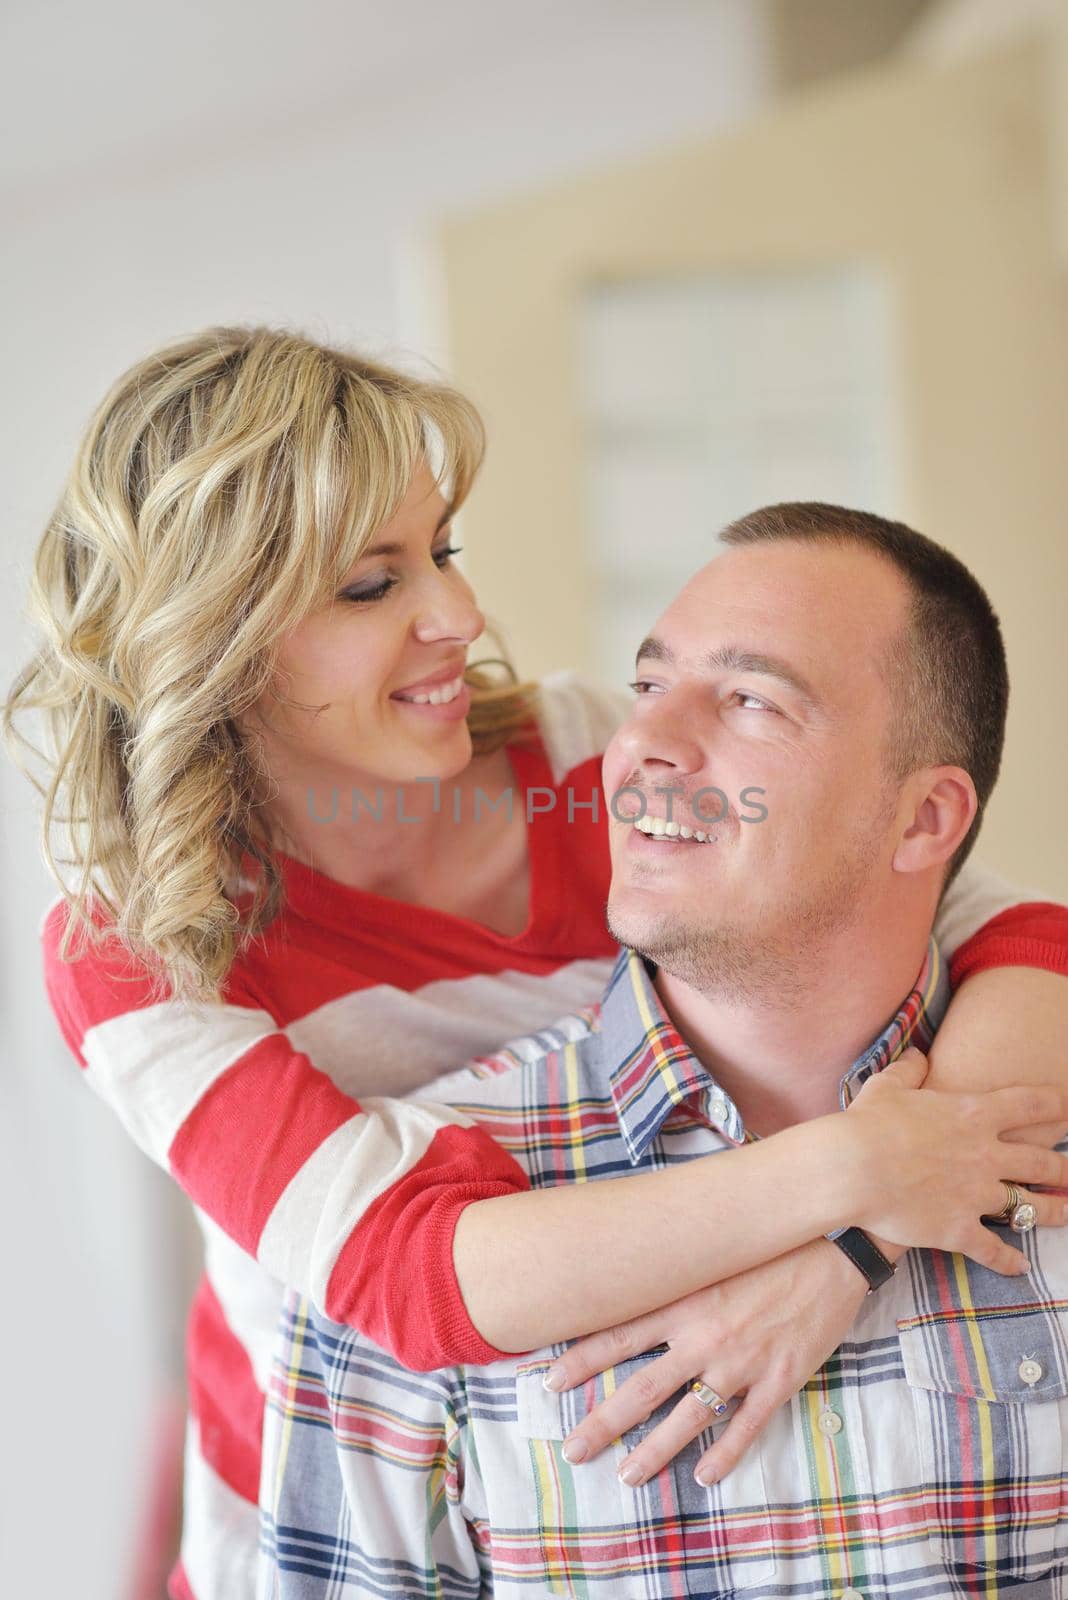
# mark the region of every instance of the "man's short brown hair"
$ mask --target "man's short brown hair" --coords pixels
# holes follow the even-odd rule
[[[908,586],[911,600],[907,627],[885,652],[882,664],[895,709],[887,746],[889,769],[898,782],[925,765],[959,765],[972,777],[979,804],[970,828],[948,864],[943,889],[959,871],[973,845],[999,771],[1004,740],[1009,684],[1005,651],[998,617],[980,583],[956,556],[908,526],[868,513],[814,501],[767,506],[730,524],[720,536],[728,547],[783,541],[854,544],[878,554],[898,568]]]

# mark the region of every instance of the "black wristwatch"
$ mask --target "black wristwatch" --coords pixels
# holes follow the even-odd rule
[[[890,1279],[896,1271],[896,1265],[887,1259],[868,1235],[860,1227],[850,1226],[837,1229],[824,1236],[834,1242],[851,1260],[869,1283],[868,1294],[872,1292]]]

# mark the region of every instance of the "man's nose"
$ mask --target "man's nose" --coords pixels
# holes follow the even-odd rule
[[[630,766],[649,770],[650,774],[670,770],[680,773],[695,774],[701,771],[708,757],[706,747],[695,735],[694,707],[688,711],[681,698],[675,700],[674,694],[661,697],[649,696],[650,706],[643,707],[641,715],[635,714],[619,731],[618,740]]]

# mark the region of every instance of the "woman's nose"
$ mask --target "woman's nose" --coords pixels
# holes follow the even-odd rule
[[[457,639],[469,644],[479,637],[485,628],[485,619],[476,602],[472,588],[457,571],[437,573],[419,609],[413,625],[413,631],[419,642],[432,642],[442,639]]]

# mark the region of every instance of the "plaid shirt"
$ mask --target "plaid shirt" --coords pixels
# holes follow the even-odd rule
[[[260,1600],[333,1600],[345,1596],[523,1599],[550,1595],[635,1600],[680,1596],[804,1596],[828,1600],[940,1600],[952,1596],[1068,1598],[1068,1523],[1059,1519],[1067,1484],[1061,1439],[1068,1421],[1068,1262],[1059,1229],[1021,1236],[1034,1273],[1023,1285],[949,1253],[911,1250],[893,1280],[864,1301],[847,1341],[779,1412],[729,1476],[707,1489],[696,1484],[692,1469],[713,1435],[707,1431],[646,1485],[633,1490],[617,1481],[618,1459],[667,1413],[666,1405],[594,1462],[572,1470],[561,1456],[562,1441],[593,1405],[657,1352],[624,1362],[576,1391],[546,1392],[541,1376],[560,1347],[487,1365],[413,1374],[353,1330],[328,1322],[295,1295],[287,1303],[266,1416]],[[750,1138],[734,1103],[684,1044],[660,1006],[643,960],[624,949],[601,1004],[425,1090],[464,1107],[523,1163],[538,1186],[603,1178],[725,1150]],[[915,987],[886,1028],[840,1080],[841,1105],[911,1042],[926,1050],[949,999],[944,968],[933,940]]]

